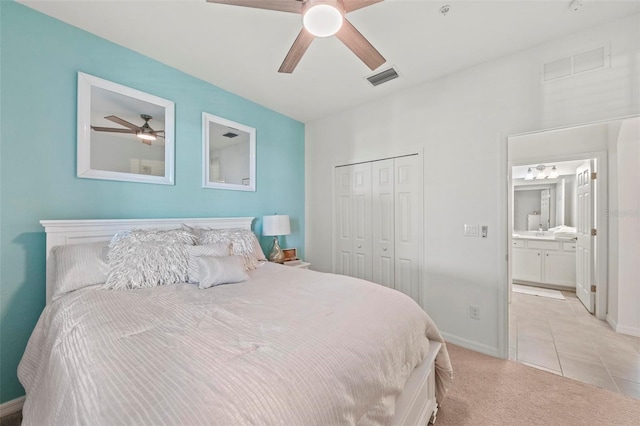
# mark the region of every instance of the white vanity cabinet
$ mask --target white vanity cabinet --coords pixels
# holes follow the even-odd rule
[[[576,287],[576,263],[575,242],[566,242],[555,240],[525,239],[517,239],[513,238],[513,248],[512,277],[514,281],[522,281],[534,283],[548,284],[566,287]]]

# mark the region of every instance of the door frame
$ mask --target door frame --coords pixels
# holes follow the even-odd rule
[[[506,179],[502,180],[502,195],[499,199],[502,205],[501,214],[507,214],[498,221],[502,224],[499,234],[501,238],[504,258],[499,257],[501,274],[504,280],[499,292],[500,298],[498,317],[499,328],[498,335],[498,351],[504,359],[509,358],[509,306],[511,302],[511,287],[512,275],[511,266],[513,239],[513,214],[512,167],[526,164],[577,160],[591,158],[596,160],[598,177],[595,184],[596,198],[596,229],[598,229],[598,238],[595,246],[598,257],[595,265],[598,288],[596,292],[596,318],[606,321],[607,309],[608,283],[608,265],[609,255],[608,251],[609,235],[607,211],[609,207],[608,188],[609,174],[608,151],[584,152],[579,152],[563,155],[547,155],[529,158],[525,160],[509,161],[509,139],[520,136],[540,134],[613,122],[628,117],[621,117],[575,125],[509,135],[501,134],[500,139],[504,141],[501,151],[502,164],[506,165]],[[501,262],[506,261],[506,266]]]

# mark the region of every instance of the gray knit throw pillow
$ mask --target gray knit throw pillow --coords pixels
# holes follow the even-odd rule
[[[185,244],[194,245],[196,240],[195,235],[183,230],[151,230],[135,229],[121,232],[114,236],[109,246],[109,271],[106,282],[103,288],[116,290],[146,288],[188,281],[188,256]]]

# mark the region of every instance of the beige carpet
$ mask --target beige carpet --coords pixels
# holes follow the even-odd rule
[[[448,344],[454,370],[454,381],[452,387],[438,412],[436,426],[455,425],[528,425],[640,425],[640,401],[615,393],[511,361],[495,358]]]

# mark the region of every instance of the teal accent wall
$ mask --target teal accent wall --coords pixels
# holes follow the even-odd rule
[[[16,370],[30,335],[45,305],[45,235],[39,221],[43,219],[134,218],[251,216],[259,217],[276,212],[291,215],[292,234],[283,238],[282,246],[297,247],[302,256],[304,248],[304,124],[139,54],[16,3],[0,1],[0,348],[0,403],[19,397],[25,393],[17,379]],[[176,107],[176,186],[171,186],[85,179],[76,178],[76,111],[78,70],[173,101]],[[257,128],[257,192],[230,191],[201,188],[201,116],[203,111]],[[254,229],[260,235],[261,223],[258,219]],[[265,250],[268,242],[262,239]]]

